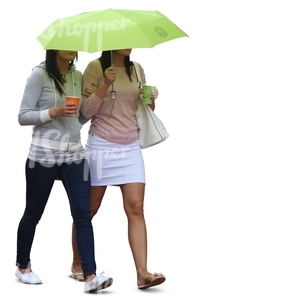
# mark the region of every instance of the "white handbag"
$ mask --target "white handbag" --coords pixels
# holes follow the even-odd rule
[[[150,107],[141,100],[140,101],[137,108],[136,115],[137,122],[139,130],[139,137],[140,147],[143,149],[157,144],[166,140],[170,136],[166,129],[163,123],[153,111]],[[140,86],[141,80],[140,72],[138,64],[134,61],[134,66],[138,82]]]

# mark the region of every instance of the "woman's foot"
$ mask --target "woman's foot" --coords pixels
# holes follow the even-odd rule
[[[71,278],[78,281],[84,281],[84,277],[83,272],[81,266],[72,265],[71,270],[72,273],[70,275]]]
[[[17,278],[18,277],[20,281],[26,284],[41,284],[42,282],[42,281],[30,268],[28,269],[20,269],[18,267],[15,274]]]
[[[103,272],[98,276],[95,275],[95,274],[87,276],[86,278],[85,285],[85,289],[84,287],[85,292],[90,293],[95,293],[99,290],[105,289],[109,287],[113,282],[113,281],[112,277],[104,275],[104,272]]]
[[[161,273],[156,273],[152,274],[148,273],[148,275],[139,275],[138,278],[138,288],[141,289],[147,289],[151,287],[156,286],[163,283],[166,279],[164,275]]]

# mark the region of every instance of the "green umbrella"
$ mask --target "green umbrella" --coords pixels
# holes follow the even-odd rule
[[[109,9],[90,12],[86,12],[73,16],[58,19],[49,26],[37,39],[42,45],[44,49],[69,50],[73,50],[87,52],[95,52],[107,50],[112,50],[134,48],[151,48],[159,44],[178,38],[189,36],[161,13],[157,11],[114,9]]]

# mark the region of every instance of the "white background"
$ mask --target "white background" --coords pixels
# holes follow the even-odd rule
[[[87,11],[114,8],[160,10],[190,36],[148,49],[134,49],[131,58],[140,62],[145,69],[148,83],[158,86],[157,113],[163,120],[170,134],[168,141],[149,149],[143,150],[147,174],[147,187],[145,206],[149,244],[148,266],[150,272],[163,272],[168,279],[164,284],[145,293],[136,288],[135,268],[127,240],[127,222],[123,211],[121,195],[117,188],[109,188],[100,211],[93,221],[95,234],[98,272],[104,270],[114,277],[114,284],[99,296],[112,299],[150,299],[173,299],[177,297],[193,299],[265,299],[299,299],[300,262],[299,223],[299,106],[300,24],[298,1],[263,0],[241,1],[208,0],[202,1],[152,0],[147,4],[142,1],[57,1],[2,1],[0,12],[1,32],[1,74],[2,193],[0,226],[2,239],[0,248],[1,268],[0,278],[2,289],[9,299],[22,297],[36,299],[66,296],[70,299],[94,297],[83,293],[83,285],[68,278],[71,262],[71,218],[66,195],[60,182],[56,182],[43,218],[38,226],[32,252],[33,269],[44,281],[44,285],[32,286],[20,284],[15,276],[16,230],[25,206],[25,181],[24,166],[30,142],[31,127],[20,127],[17,117],[24,86],[32,68],[44,59],[45,53],[36,38],[55,19]],[[79,53],[78,69],[83,71],[89,60],[99,57],[100,53]],[[88,126],[82,129],[82,138],[85,143]]]

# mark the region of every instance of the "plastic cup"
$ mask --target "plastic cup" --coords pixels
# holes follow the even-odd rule
[[[143,96],[142,98],[144,103],[148,104],[152,104],[152,101],[150,97],[151,93],[157,88],[154,86],[144,85],[143,88]]]
[[[66,102],[75,103],[73,104],[79,105],[80,97],[70,96],[66,96]]]

